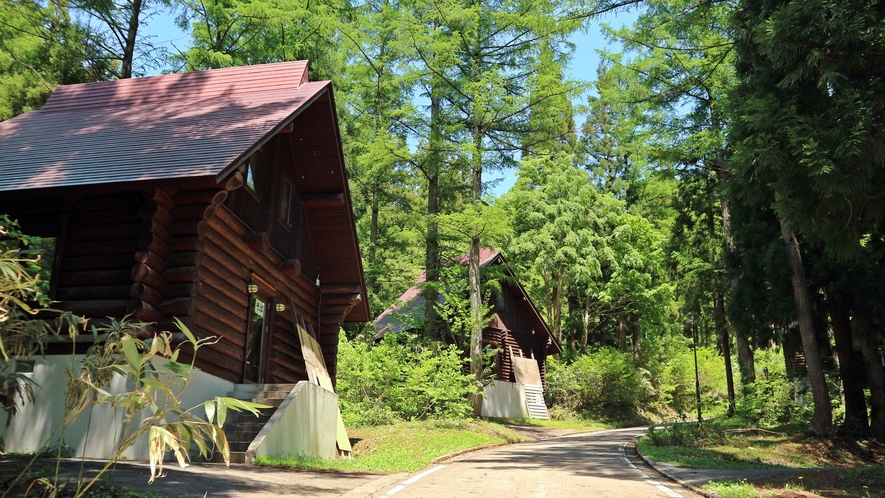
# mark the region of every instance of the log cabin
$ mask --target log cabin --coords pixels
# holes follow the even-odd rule
[[[217,336],[218,342],[201,348],[195,362],[200,371],[230,384],[292,384],[309,379],[296,329],[300,322],[319,343],[329,376],[335,381],[339,330],[342,323],[369,321],[369,309],[331,82],[309,80],[307,60],[58,87],[43,108],[0,123],[0,212],[18,220],[24,233],[45,238],[52,254],[48,291],[54,307],[96,320],[128,317],[174,332],[174,318],[179,318],[199,337]],[[49,351],[71,353],[62,344]]]
[[[480,268],[501,265],[506,276],[501,282],[501,291],[492,296],[490,304],[493,311],[483,331],[482,344],[496,349],[493,368],[496,390],[486,390],[486,401],[483,406],[483,413],[493,416],[546,418],[546,407],[541,415],[537,398],[542,392],[530,392],[523,389],[521,401],[514,404],[502,399],[502,393],[515,389],[516,384],[537,385],[543,391],[547,385],[547,369],[546,360],[549,355],[562,353],[561,348],[536,307],[510,269],[501,253],[493,248],[485,247],[480,250]],[[385,335],[405,332],[415,324],[423,321],[425,310],[425,301],[420,288],[426,277],[423,271],[416,285],[404,292],[397,301],[373,321],[377,331],[375,338],[380,339]],[[539,378],[525,379],[527,360],[537,364],[536,374]],[[465,254],[455,260],[458,264],[467,265],[469,255]],[[514,393],[508,393],[504,398],[512,398]]]

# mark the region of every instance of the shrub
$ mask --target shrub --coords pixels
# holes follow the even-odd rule
[[[804,411],[795,403],[794,398],[795,389],[792,383],[785,379],[772,377],[771,380],[759,379],[755,382],[744,385],[743,394],[738,401],[736,408],[738,413],[753,424],[762,427],[770,427],[785,423],[796,422]]]
[[[546,395],[548,404],[563,406],[587,416],[597,417],[608,420],[624,420],[635,418],[638,408],[648,393],[645,378],[647,372],[635,366],[630,355],[623,354],[613,348],[603,348],[579,357],[570,366],[548,358],[548,387]]]
[[[339,394],[343,419],[351,427],[387,424],[400,420],[464,418],[473,412],[467,396],[479,391],[471,376],[464,373],[464,361],[457,347],[433,341],[423,341],[402,334],[387,336],[379,343],[351,342],[342,335],[339,346],[339,366],[337,390]]]

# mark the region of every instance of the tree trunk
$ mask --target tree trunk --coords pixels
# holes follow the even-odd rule
[[[623,311],[618,314],[618,343],[620,352],[625,352],[627,348],[626,341],[626,321],[625,314]]]
[[[792,345],[791,341],[787,340],[787,336],[788,330],[785,330],[785,338],[783,342],[782,347],[785,364],[785,370],[787,378],[791,382],[795,380],[795,374],[793,366],[793,358],[795,351],[794,347]]]
[[[631,325],[632,331],[632,340],[633,358],[635,363],[638,364],[641,362],[641,329],[638,318],[638,317],[633,316]]]
[[[730,341],[724,304],[725,296],[723,292],[718,292],[715,298],[716,316],[715,314],[717,333],[725,360],[725,364],[729,403],[728,415],[733,415],[735,411],[735,398],[734,381],[730,353]],[[739,331],[735,329],[734,333],[738,350],[739,363],[743,382],[746,383],[755,381],[755,369],[754,356],[747,337]],[[730,211],[730,197],[724,193],[719,198],[726,255],[734,252],[734,239]],[[725,154],[723,148],[716,148],[715,168],[718,184],[727,185],[732,176],[729,168],[725,161]],[[717,112],[711,107],[711,122],[715,131],[721,130],[721,120]],[[736,281],[732,278],[731,287],[736,287]]]
[[[584,298],[584,305],[582,313],[582,320],[583,328],[582,333],[581,344],[582,348],[586,348],[588,343],[589,329],[589,315],[590,297],[589,295]]]
[[[823,366],[814,327],[813,318],[807,283],[798,240],[788,221],[779,216],[784,243],[786,247],[794,299],[799,325],[800,333],[808,371],[808,378],[813,396],[814,408],[811,427],[814,431],[820,434],[828,433],[832,427],[832,407],[823,370]]]
[[[469,293],[471,316],[470,361],[470,371],[479,386],[482,382],[482,309],[479,268],[480,241],[478,237],[472,237],[470,241],[469,266],[468,272]],[[473,396],[474,415],[480,416],[481,412],[482,395]]]
[[[756,377],[755,368],[754,353],[750,347],[748,338],[737,328],[735,328],[735,336],[740,366],[742,381],[745,384],[755,382]]]
[[[469,299],[472,323],[470,357],[470,365],[471,371],[478,385],[482,385],[482,308],[479,259],[481,244],[479,234],[474,234],[470,239],[469,274]],[[472,201],[478,205],[482,200],[482,175],[483,169],[482,128],[475,108],[472,134],[474,149],[471,160],[473,197]],[[476,395],[473,400],[474,415],[481,416],[482,395]],[[481,74],[479,61],[474,61],[475,65],[474,78],[478,81]]]
[[[721,292],[717,292],[714,298],[715,312],[715,324],[720,343],[720,347],[724,358],[725,370],[729,405],[727,414],[732,417],[735,413],[735,391],[733,373],[731,360],[730,339],[725,319],[724,298]]]
[[[371,290],[376,291],[377,277],[376,268],[377,262],[377,254],[378,236],[379,230],[378,226],[379,220],[379,210],[380,210],[377,192],[380,188],[376,185],[375,191],[370,193],[371,197],[371,205],[369,257],[370,267],[369,276],[367,280],[367,287]]]
[[[554,305],[553,315],[554,319],[552,325],[555,338],[556,337],[560,344],[564,344],[563,342],[561,321],[562,317],[563,283],[562,272],[558,272],[559,276],[555,289],[554,294],[553,307]]]
[[[441,164],[442,125],[441,120],[440,87],[442,83],[435,76],[431,82],[430,98],[431,112],[429,155],[425,173],[428,182],[427,205],[427,231],[425,241],[425,270],[426,282],[431,285],[426,285],[422,292],[425,299],[425,331],[428,337],[437,338],[441,336],[436,306],[438,302],[438,292],[435,284],[439,283],[440,271],[438,223],[439,205],[438,189]]]
[[[858,340],[860,344],[867,375],[867,383],[870,390],[870,430],[873,436],[881,441],[885,439],[885,375],[878,350],[878,335],[871,321],[870,310],[864,297],[855,288],[853,299],[855,320],[858,332]]]
[[[832,289],[826,288],[826,295],[839,364],[840,377],[842,382],[845,404],[845,417],[842,427],[848,432],[854,434],[864,434],[869,430],[865,397],[863,387],[863,367],[855,359],[853,346],[849,308],[833,294]]]
[[[121,72],[120,79],[132,78],[132,70],[134,57],[134,53],[137,40],[137,34],[140,23],[140,12],[143,4],[143,0],[132,0],[129,20],[121,61]]]

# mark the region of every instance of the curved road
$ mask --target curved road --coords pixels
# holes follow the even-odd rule
[[[699,496],[680,486],[654,474],[652,469],[642,464],[634,465],[638,460],[635,456],[628,457],[623,451],[634,437],[644,433],[645,428],[630,428],[589,433],[505,446],[472,453],[443,464],[434,466],[375,495],[388,498],[445,497],[643,497],[695,497]]]

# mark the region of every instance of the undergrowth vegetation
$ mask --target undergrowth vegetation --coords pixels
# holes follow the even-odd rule
[[[644,361],[636,362],[632,354],[621,352],[611,347],[603,347],[579,356],[570,362],[548,358],[548,388],[545,398],[552,412],[560,416],[575,416],[619,423],[643,423],[650,420],[683,419],[694,410],[695,402],[693,356],[682,338],[665,341],[647,353]],[[723,359],[713,349],[702,347],[697,350],[702,390],[702,403],[705,413],[716,416],[724,413],[726,398],[725,380],[722,370]]]
[[[407,334],[390,334],[377,343],[350,341],[342,334],[339,346],[339,365],[337,389],[343,417],[346,427],[360,427],[390,424],[401,421],[436,419],[462,419],[473,412],[467,396],[477,392],[479,388],[464,368],[464,360],[459,349],[455,346],[433,341],[421,340]]]

